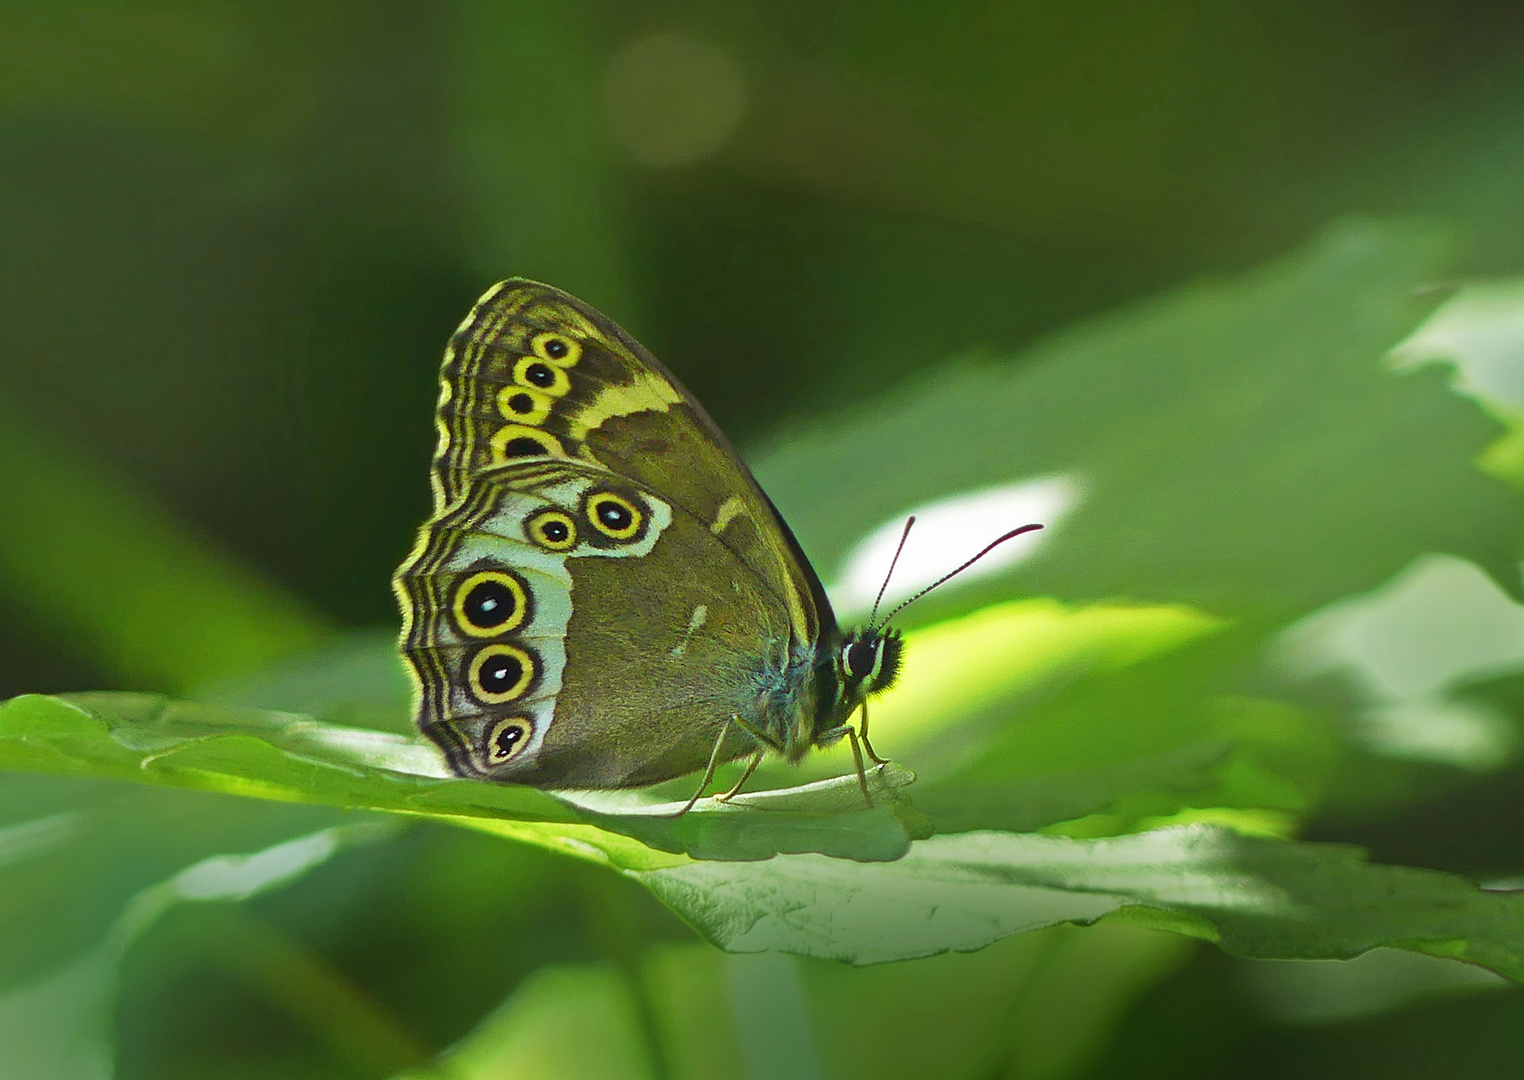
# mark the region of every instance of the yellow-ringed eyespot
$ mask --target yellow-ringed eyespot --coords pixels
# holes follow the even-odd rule
[[[489,728],[483,750],[486,767],[490,768],[502,765],[516,757],[527,748],[533,731],[533,722],[529,717],[520,715],[499,720]]]
[[[581,343],[564,335],[553,332],[544,332],[536,335],[532,340],[531,347],[535,355],[562,367],[570,368],[578,362],[582,353]]]
[[[526,533],[532,542],[550,551],[565,551],[577,546],[577,528],[575,520],[565,512],[554,509],[547,509],[538,512],[528,519],[525,526]]]
[[[589,495],[584,504],[584,514],[595,529],[613,540],[629,540],[638,535],[644,523],[644,512],[628,499],[609,491],[599,491]]]
[[[518,385],[511,385],[502,387],[497,396],[498,411],[507,420],[529,425],[540,425],[550,413],[553,403],[553,397],[538,390]]]
[[[494,463],[501,464],[513,458],[540,456],[564,457],[565,453],[558,439],[549,433],[521,424],[506,424],[493,435],[491,441]]]
[[[466,635],[479,638],[492,637],[514,630],[525,622],[530,606],[530,595],[523,582],[515,574],[500,570],[488,570],[469,575],[456,586],[452,608],[456,627]]]
[[[518,385],[538,390],[554,398],[562,397],[570,390],[570,378],[564,369],[535,356],[520,357],[515,363],[513,370],[513,379]]]
[[[467,689],[476,700],[485,705],[505,704],[523,695],[535,679],[536,667],[533,656],[523,648],[505,643],[485,645],[472,656],[467,670]]]

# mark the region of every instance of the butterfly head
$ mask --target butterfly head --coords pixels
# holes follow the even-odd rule
[[[903,657],[903,643],[900,633],[896,630],[871,625],[848,634],[837,655],[837,674],[843,688],[843,696],[847,701],[858,702],[890,688],[898,677]]]
[[[898,677],[903,659],[903,642],[900,632],[886,625],[909,605],[967,569],[1001,544],[1024,533],[1043,528],[1038,524],[1030,524],[1005,533],[958,567],[915,593],[897,606],[881,620],[877,619],[879,607],[916,518],[911,515],[906,523],[888,571],[873,606],[868,625],[850,633],[843,639],[837,655],[835,672],[841,691],[839,700],[845,707],[844,714],[848,715],[872,696],[890,688]]]

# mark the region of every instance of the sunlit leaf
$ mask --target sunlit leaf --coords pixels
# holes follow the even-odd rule
[[[296,715],[175,703],[152,695],[94,694],[76,696],[72,702],[38,696],[19,697],[0,707],[0,767],[145,781],[280,800],[378,809],[457,820],[507,834],[545,822],[568,827],[556,835],[597,834],[599,825],[666,852],[682,852],[701,858],[764,859],[780,852],[809,851],[850,858],[891,859],[904,854],[912,835],[926,835],[923,822],[899,791],[912,778],[891,769],[872,773],[875,806],[865,807],[854,776],[780,792],[760,793],[725,804],[704,800],[688,814],[676,815],[682,804],[627,798],[616,793],[568,793],[559,798],[522,785],[497,785],[446,777],[432,747],[394,734],[339,726]]]
[[[1227,282],[1196,285],[1055,336],[1025,356],[942,367],[854,410],[785,434],[757,461],[758,475],[819,565],[833,570],[860,536],[928,501],[1033,477],[1072,476],[1084,485],[1086,499],[1033,559],[1016,570],[923,600],[920,619],[1021,594],[1188,604],[1216,616],[1280,621],[1347,594],[1373,588],[1423,551],[1445,551],[1471,558],[1514,592],[1524,515],[1504,485],[1480,473],[1471,462],[1501,431],[1472,404],[1448,389],[1443,371],[1395,374],[1384,355],[1410,333],[1434,303],[1417,290],[1445,271],[1450,244],[1442,232],[1358,220],[1330,229],[1302,250]],[[863,476],[892,477],[893,483],[862,484]],[[949,566],[966,553],[948,551]]]
[[[1460,879],[1431,872],[1365,865],[1355,849],[1257,840],[1208,825],[1184,826],[1096,842],[986,831],[925,839],[896,861],[872,863],[802,853],[749,862],[717,861],[723,832],[655,833],[630,828],[627,814],[588,811],[535,790],[426,777],[362,763],[376,745],[373,732],[357,745],[332,726],[265,714],[240,713],[241,734],[216,734],[229,718],[151,699],[96,695],[90,705],[135,704],[140,712],[107,720],[69,703],[38,697],[17,699],[0,708],[0,762],[7,766],[143,779],[283,799],[306,799],[433,816],[612,866],[637,879],[715,943],[740,952],[768,949],[868,963],[978,948],[1004,936],[1064,922],[1089,922],[1113,914],[1210,940],[1245,956],[1340,957],[1388,944],[1466,959],[1519,978],[1524,968],[1524,895],[1482,892]],[[766,808],[735,806],[699,811],[677,821],[729,820],[740,834],[752,827],[781,847],[863,856],[896,817],[881,806],[879,824],[843,813],[839,825],[812,805],[810,788],[758,797],[805,807],[771,822]],[[711,856],[705,860],[662,854],[622,833]],[[759,858],[733,834],[741,858]],[[406,759],[393,745],[394,764]]]
[[[697,863],[636,873],[641,880],[718,944],[739,951],[774,949],[865,964],[981,947],[1004,936],[1064,922],[1091,922],[1109,915],[1214,941],[1230,953],[1261,958],[1347,958],[1384,944],[1471,961],[1524,980],[1524,893],[1484,891],[1461,878],[1429,871],[1367,864],[1357,848],[1263,840],[1200,824],[1095,841],[985,832],[931,838],[898,862],[871,866],[797,855],[776,859],[751,873],[725,863]]]

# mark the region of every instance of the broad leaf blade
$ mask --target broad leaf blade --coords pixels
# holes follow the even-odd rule
[[[1395,376],[1385,355],[1411,332],[1435,301],[1419,290],[1444,272],[1451,244],[1442,232],[1417,226],[1353,221],[1329,230],[1304,249],[1231,281],[1193,286],[1065,332],[1007,363],[967,363],[940,368],[849,414],[790,432],[757,460],[757,473],[822,570],[836,567],[857,539],[921,503],[1034,477],[1072,475],[1084,484],[1085,500],[1026,567],[921,601],[917,618],[976,607],[1016,594],[1190,604],[1217,615],[1279,622],[1344,595],[1370,589],[1424,551],[1449,551],[1480,563],[1513,592],[1520,588],[1515,565],[1524,518],[1506,486],[1480,473],[1471,462],[1502,431],[1433,370]],[[863,476],[893,476],[893,483],[864,485]],[[824,495],[851,491],[850,501]]]
[[[898,791],[908,780],[903,776],[874,774],[875,807],[864,809],[854,781],[775,795],[760,807],[728,806],[704,800],[685,816],[671,816],[677,806],[635,804],[622,811],[614,799],[561,798],[521,785],[497,785],[445,777],[431,748],[399,735],[340,726],[298,715],[172,702],[152,694],[79,694],[68,700],[32,695],[0,705],[0,767],[143,781],[275,799],[418,814],[450,820],[595,826],[632,837],[657,850],[702,858],[765,859],[781,852],[816,852],[851,859],[894,859],[904,854],[913,835],[927,835],[924,823]]]
[[[1524,893],[1487,892],[1458,877],[1430,871],[1367,864],[1359,850],[1339,845],[1272,842],[1198,824],[1097,841],[985,832],[932,838],[895,863],[866,866],[802,855],[777,859],[753,872],[725,863],[696,863],[634,874],[720,946],[737,951],[778,950],[865,964],[978,948],[1011,934],[1066,922],[1087,923],[1111,915],[1212,940],[1233,954],[1265,958],[1348,958],[1384,944],[1467,960],[1524,980]]]

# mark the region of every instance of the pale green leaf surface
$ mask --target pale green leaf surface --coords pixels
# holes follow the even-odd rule
[[[1204,806],[1254,808],[1301,813],[1315,805],[1332,766],[1341,753],[1339,740],[1325,722],[1285,703],[1233,692],[1256,643],[1256,635],[1233,632],[1214,635],[1137,662],[1084,672],[1045,688],[1046,693],[1013,699],[982,721],[990,733],[981,753],[944,770],[935,759],[915,762],[927,781],[916,792],[917,803],[942,832],[994,828],[1027,831],[1098,813],[1119,814],[1119,823]]]
[[[1045,600],[1013,601],[910,633],[905,668],[896,689],[873,705],[873,733],[878,747],[919,776],[914,803],[942,832],[992,827],[1027,831],[1097,814],[1112,815],[1111,831],[1126,831],[1130,823],[1192,807],[1223,806],[1299,811],[1315,798],[1336,743],[1325,729],[1287,705],[1232,696],[1231,671],[1257,639],[1227,633],[1220,622],[1186,608],[1102,605],[1073,608]],[[344,725],[410,732],[408,692],[389,631],[360,634],[209,691],[212,701],[308,714]],[[802,767],[771,762],[752,787],[795,787],[803,780],[837,779],[832,827],[848,828],[859,798],[853,785],[838,782],[854,769],[848,748],[842,746],[808,757]],[[398,764],[408,771],[428,771],[434,754],[414,741],[367,735],[290,719],[287,734],[328,732],[328,737],[376,755],[389,745],[414,757]],[[707,847],[724,858],[766,857],[770,842],[754,820]],[[624,815],[620,830],[640,836],[648,800],[589,794],[577,798],[585,810],[599,805]],[[687,776],[661,788],[666,798],[687,798],[695,779]],[[693,829],[693,825],[663,823],[648,838],[662,848],[661,832]],[[743,796],[740,805],[766,806],[767,796]]]
[[[554,796],[525,786],[491,784],[445,777],[432,747],[393,734],[338,726],[296,715],[170,702],[154,695],[88,694],[67,701],[39,696],[17,698],[0,707],[0,767],[144,781],[286,801],[325,803],[453,819],[556,824],[581,829],[594,825],[635,838],[660,850],[703,858],[760,859],[782,852],[812,851],[848,858],[893,859],[905,853],[911,836],[927,833],[919,817],[898,792],[910,779],[901,772],[873,773],[876,806],[863,808],[855,777],[750,797],[744,804],[719,804],[706,800],[684,817],[671,816],[682,804],[655,804],[615,793]]]
[[[1061,605],[1047,599],[1008,602],[907,634],[903,675],[895,689],[871,706],[873,740],[878,749],[913,768],[919,778],[914,801],[941,832],[991,828],[1030,831],[1097,814],[1111,815],[1113,831],[1126,831],[1132,822],[1197,806],[1256,808],[1298,813],[1315,804],[1340,743],[1324,722],[1282,702],[1243,695],[1241,673],[1261,642],[1260,634],[1237,630],[1191,609],[1165,606]],[[805,761],[806,772],[850,769],[849,752],[842,748]],[[780,783],[790,771],[775,764],[764,777]]]
[[[866,865],[806,856],[781,857],[754,873],[726,863],[696,863],[636,875],[717,944],[734,951],[778,950],[866,964],[950,951],[977,949],[1008,935],[1065,922],[1089,922],[1110,915],[1213,940],[1232,954],[1263,958],[1349,958],[1383,944],[1471,961],[1524,979],[1524,894],[1487,892],[1461,878],[1430,871],[1367,864],[1358,849],[1338,845],[1293,843],[1245,837],[1213,826],[1195,825],[1093,841],[989,832],[933,837],[893,864]]]
[[[873,733],[878,747],[919,776],[915,802],[943,831],[994,827],[1027,830],[1102,812],[1119,813],[1122,821],[1204,805],[1265,806],[1263,792],[1228,791],[1221,776],[1235,752],[1253,768],[1273,767],[1292,789],[1312,789],[1329,738],[1316,728],[1287,716],[1267,727],[1245,723],[1242,703],[1217,708],[1202,702],[1225,687],[1212,664],[1237,652],[1207,643],[1222,631],[1221,622],[1186,608],[1103,605],[1073,608],[1042,599],[1010,602],[910,633],[904,671],[894,691],[873,704]],[[409,691],[390,631],[358,633],[311,654],[298,655],[251,676],[209,688],[207,699],[223,704],[305,714],[341,724],[411,734]],[[764,766],[753,789],[840,777],[854,771],[849,749],[845,745],[808,757],[801,768],[776,762]],[[749,830],[736,830],[728,859],[766,851]],[[667,797],[686,799],[695,780],[688,776],[661,788]],[[837,784],[839,810],[855,809],[856,788]],[[1296,809],[1303,798],[1273,800],[1274,807]],[[1171,676],[1190,678],[1189,689],[1174,690]],[[591,796],[580,801],[608,802],[611,796]],[[1294,753],[1275,753],[1288,740]],[[622,812],[639,808],[626,800]]]
[[[337,824],[344,813],[329,807],[252,801],[148,787],[10,772],[0,775],[0,992],[74,959],[101,940],[133,895],[193,864],[212,856],[260,849]]]
[[[1247,648],[1215,620],[1182,608],[1096,605],[1079,609],[1035,599],[1007,603],[909,634],[905,669],[896,690],[873,705],[873,732],[878,747],[919,776],[914,802],[942,832],[994,827],[1028,831],[1095,814],[1113,815],[1112,831],[1125,831],[1130,822],[1206,805],[1300,810],[1315,796],[1333,746],[1329,733],[1286,705],[1227,697],[1221,669]],[[306,714],[342,724],[410,733],[408,692],[390,632],[363,633],[211,690],[212,701]],[[859,799],[855,786],[838,782],[854,770],[849,748],[842,746],[808,757],[802,767],[767,764],[752,787],[796,787],[803,780],[837,779],[832,828],[848,828]],[[397,764],[407,771],[428,771],[434,753],[414,740],[358,733],[289,718],[287,732],[319,733],[373,755],[390,746],[413,757]],[[755,820],[707,847],[720,858],[766,857],[770,842]],[[577,798],[585,810],[600,805],[625,815],[620,829],[641,836],[646,799],[590,794]],[[666,798],[687,799],[695,778],[685,777],[661,788]],[[686,832],[693,824],[662,824],[647,838],[663,848],[662,831]],[[764,807],[768,797],[743,796],[739,804]],[[705,823],[705,834],[719,825],[718,817]]]
[[[1265,1015],[1285,1024],[1330,1024],[1375,1016],[1409,1004],[1442,996],[1510,989],[1511,983],[1489,970],[1442,957],[1379,947],[1351,961],[1263,961],[1244,964],[1240,972],[1242,985]]]
[[[642,882],[709,939],[732,951],[778,950],[866,964],[980,947],[1010,934],[1066,922],[1088,922],[1121,912],[1146,924],[1208,938],[1243,956],[1347,957],[1384,944],[1471,960],[1517,978],[1524,974],[1524,896],[1484,892],[1458,878],[1426,871],[1365,865],[1356,849],[1258,840],[1212,826],[1182,826],[1101,841],[981,831],[924,840],[895,862],[862,862],[813,854],[785,854],[760,862],[697,860],[656,852],[631,836],[625,816],[606,812],[601,818],[536,791],[433,779],[323,758],[299,731],[277,731],[269,741],[250,735],[206,735],[214,721],[201,717],[202,733],[172,736],[155,722],[189,707],[148,706],[140,728],[120,716],[110,725],[71,703],[32,696],[0,706],[0,765],[127,777],[289,799],[301,798],[434,816],[612,866]],[[804,799],[800,828],[771,824],[770,811],[740,806],[698,812],[680,821],[726,818],[741,832],[819,840],[810,799],[835,797],[802,790],[758,796],[758,801]],[[850,821],[834,839],[873,836],[875,830]]]
[[[112,1025],[118,966],[127,949],[165,913],[178,904],[217,901],[239,901],[288,884],[324,862],[345,845],[379,839],[396,830],[383,824],[371,822],[331,827],[250,852],[224,853],[204,858],[135,893],[117,910],[99,938],[77,957],[0,996],[0,1076],[30,1080],[103,1080],[113,1074],[114,1036]],[[17,926],[7,937],[22,938],[26,928]]]

